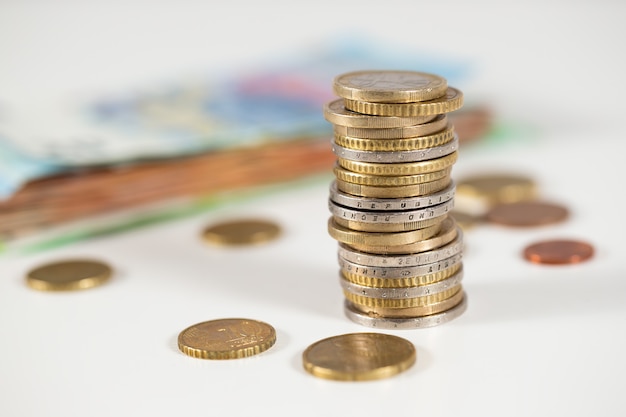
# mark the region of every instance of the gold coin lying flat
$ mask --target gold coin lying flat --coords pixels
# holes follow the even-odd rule
[[[241,220],[227,221],[209,226],[203,232],[203,236],[204,240],[215,245],[226,246],[251,245],[267,242],[275,239],[281,234],[281,227],[270,221],[251,219],[243,219]]]
[[[394,128],[417,125],[430,122],[437,117],[436,115],[428,116],[421,116],[401,118],[399,117],[385,117],[366,115],[350,111],[344,108],[344,99],[340,99],[327,103],[324,107],[324,116],[327,121],[336,125],[355,128],[381,129],[385,128]]]
[[[267,350],[274,345],[276,338],[276,331],[270,324],[254,320],[239,318],[230,318],[203,322],[191,326],[182,331],[178,337],[178,347],[185,355],[203,359],[234,359],[252,356]]]
[[[457,186],[457,195],[464,196],[483,200],[490,205],[501,203],[511,203],[521,201],[534,200],[537,196],[537,188],[535,182],[530,178],[521,175],[499,174],[486,174],[480,175],[470,176],[461,180]]]
[[[100,285],[109,279],[112,274],[112,270],[110,266],[99,261],[83,259],[75,259],[46,264],[29,271],[26,276],[26,282],[28,286],[36,290],[49,291],[67,291],[91,288]]]
[[[447,88],[447,82],[445,78],[433,74],[411,71],[370,70],[351,72],[337,76],[333,81],[333,90],[338,96],[348,99],[384,103],[405,103],[431,100],[445,95]]]
[[[378,333],[353,333],[336,336],[321,340],[309,346],[303,353],[303,365],[306,371],[317,377],[326,379],[344,381],[360,381],[381,379],[395,375],[411,367],[416,362],[416,351],[414,345],[408,340],[395,336]]]

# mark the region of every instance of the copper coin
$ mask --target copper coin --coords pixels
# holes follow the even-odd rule
[[[521,227],[531,227],[557,223],[564,220],[568,217],[568,211],[565,207],[555,204],[537,201],[521,201],[521,202],[498,204],[491,208],[486,215],[487,220],[490,222],[508,226]]]
[[[593,255],[594,251],[593,246],[585,242],[572,240],[549,240],[535,243],[526,247],[523,253],[526,259],[534,263],[559,265],[566,264],[579,263],[590,259]]]

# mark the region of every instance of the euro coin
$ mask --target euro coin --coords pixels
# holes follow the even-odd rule
[[[232,246],[251,245],[263,243],[273,240],[280,236],[281,230],[279,225],[270,221],[254,219],[241,219],[239,220],[227,221],[211,225],[204,230],[202,235],[205,241],[212,244],[220,246]]]
[[[202,322],[191,326],[182,331],[178,337],[178,347],[185,354],[192,357],[204,359],[234,359],[252,356],[268,350],[276,342],[276,333],[274,328],[269,324],[259,321],[242,318],[228,318]]]
[[[589,259],[593,256],[594,252],[593,246],[586,242],[574,240],[548,240],[535,243],[530,245],[525,248],[523,254],[525,258],[531,262],[541,264],[547,264],[560,265],[578,263],[583,262]]]
[[[408,340],[395,336],[378,333],[351,333],[332,337],[321,340],[309,346],[303,353],[303,365],[305,370],[314,376],[325,379],[344,381],[360,381],[381,379],[393,376],[411,367],[416,361],[416,351],[414,345]]]
[[[518,227],[530,227],[539,226],[557,223],[565,220],[568,216],[568,210],[564,207],[560,205],[551,203],[536,201],[526,201],[528,202],[505,203],[494,206],[486,213],[486,218],[489,222],[507,226]]]
[[[108,265],[100,261],[85,259],[72,259],[50,263],[40,266],[28,272],[26,276],[26,282],[28,286],[34,289],[44,291],[67,291],[91,288],[100,285],[108,280],[112,274],[112,268]]]

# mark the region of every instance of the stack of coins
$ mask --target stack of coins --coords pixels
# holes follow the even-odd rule
[[[334,173],[336,177],[330,188],[329,208],[332,214],[328,223],[329,234],[339,242],[340,281],[345,297],[345,313],[353,321],[371,327],[390,329],[422,328],[436,325],[457,317],[465,310],[466,302],[462,285],[462,232],[449,214],[454,204],[455,185],[451,178],[451,169],[457,158],[458,138],[446,115],[462,106],[463,96],[459,90],[449,87],[445,78],[431,74],[408,71],[362,71],[343,74],[333,80],[333,90],[341,98],[327,104],[324,109],[325,118],[334,125],[333,151],[337,157]]]

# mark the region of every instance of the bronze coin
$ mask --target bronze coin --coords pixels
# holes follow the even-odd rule
[[[568,217],[568,211],[565,207],[551,203],[536,201],[521,201],[519,202],[498,204],[491,208],[486,215],[487,221],[503,225],[517,227],[531,227],[557,223],[564,220]]]
[[[525,248],[523,254],[526,259],[534,263],[560,265],[578,263],[588,260],[593,256],[594,251],[593,246],[585,242],[572,240],[549,240],[531,244]]]

